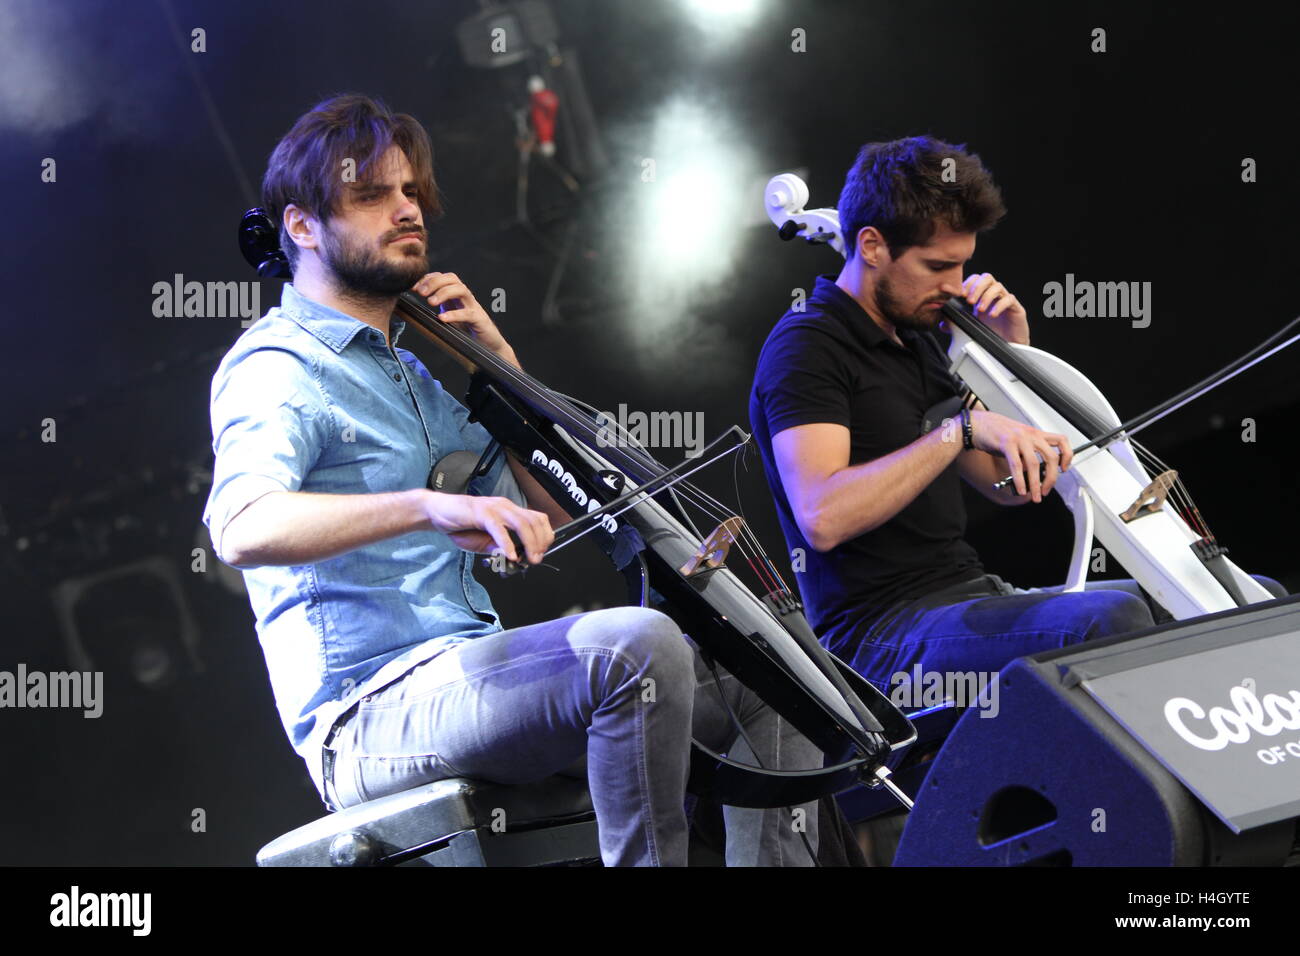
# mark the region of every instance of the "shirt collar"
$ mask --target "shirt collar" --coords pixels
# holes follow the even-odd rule
[[[875,347],[885,345],[899,347],[878,325],[855,298],[836,284],[836,276],[829,274],[817,276],[812,297],[839,317],[864,347]],[[901,328],[896,330],[899,338],[908,343],[919,334],[909,329]]]
[[[292,283],[285,283],[279,309],[337,353],[341,353],[358,333],[371,327],[360,320],[310,299],[297,290]],[[406,325],[405,321],[395,316],[390,321],[390,343],[395,345]]]

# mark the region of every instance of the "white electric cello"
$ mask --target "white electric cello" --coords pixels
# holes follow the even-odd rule
[[[1132,438],[1135,432],[1299,339],[1283,339],[1299,318],[1225,369],[1136,418],[1123,423],[1097,387],[1074,367],[1042,349],[1008,343],[973,316],[962,299],[952,298],[942,308],[953,338],[947,351],[951,370],[990,410],[1042,430],[1066,435],[1075,454],[1071,468],[1059,475],[1055,487],[1074,517],[1074,546],[1066,582],[1055,590],[1074,591],[1084,589],[1094,537],[1173,618],[1180,620],[1272,599],[1272,594],[1230,560],[1209,529],[1177,474]],[[780,174],[767,183],[764,206],[783,239],[803,238],[847,254],[836,209],[807,209],[808,187],[797,175]]]

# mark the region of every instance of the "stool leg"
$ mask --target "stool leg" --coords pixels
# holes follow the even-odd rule
[[[458,867],[483,867],[487,866],[478,830],[469,830],[454,837],[449,841],[448,846],[434,854],[434,865]]]

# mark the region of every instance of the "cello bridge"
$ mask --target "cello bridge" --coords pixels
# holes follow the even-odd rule
[[[680,573],[687,578],[713,571],[724,566],[730,548],[741,532],[744,520],[736,515],[721,522],[680,569]]]
[[[1174,470],[1168,470],[1158,475],[1141,493],[1129,508],[1119,515],[1126,523],[1161,509],[1178,473]]]

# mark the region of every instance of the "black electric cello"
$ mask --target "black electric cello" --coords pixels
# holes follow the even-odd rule
[[[701,463],[688,460],[670,468],[655,460],[627,434],[608,442],[609,424],[590,408],[553,390],[498,358],[461,330],[444,323],[426,300],[408,291],[398,297],[396,312],[423,336],[472,370],[466,406],[494,439],[478,464],[482,467],[504,448],[513,453],[574,520],[556,529],[550,553],[582,537],[590,537],[627,581],[630,602],[666,612],[697,645],[711,667],[719,663],[809,738],[824,754],[824,767],[781,771],[740,762],[692,741],[690,792],[736,807],[781,807],[809,801],[862,784],[886,788],[908,808],[912,802],[891,782],[885,762],[891,753],[916,739],[912,724],[886,697],[818,643],[799,602],[742,519],[685,479],[693,470],[743,446],[750,438],[736,426],[705,448]],[[292,278],[288,263],[278,245],[278,229],[262,209],[252,209],[240,221],[239,240],[242,253],[262,278]],[[734,550],[746,558],[766,592],[760,600],[725,563]],[[689,503],[716,523],[710,534],[700,534],[685,506]],[[496,555],[491,566],[507,576],[520,568]]]

